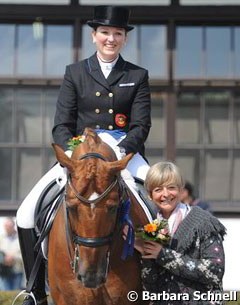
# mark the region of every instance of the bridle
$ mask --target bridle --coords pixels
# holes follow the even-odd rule
[[[65,209],[64,207],[65,213],[65,225],[67,238],[69,257],[70,255],[70,261],[73,272],[76,272],[77,264],[78,260],[80,259],[79,255],[79,251],[78,246],[82,245],[86,247],[100,247],[111,244],[113,237],[113,232],[106,236],[100,237],[83,237],[73,233],[70,227],[69,220],[69,214],[67,205],[66,200],[64,201]],[[117,175],[113,181],[97,198],[90,200],[81,195],[76,189],[73,185],[71,180],[71,176],[69,173],[68,177],[67,182],[69,186],[73,192],[76,198],[82,203],[88,205],[92,208],[109,194],[117,184],[120,188],[120,194],[123,194],[123,185],[122,181]],[[79,157],[78,160],[93,158],[100,159],[104,161],[109,161],[104,156],[100,154],[95,152],[90,152],[92,153],[87,153]],[[74,254],[74,258],[72,258],[70,247],[71,241],[75,245]],[[120,203],[124,200],[119,197]],[[110,253],[108,250],[108,257]]]
[[[75,196],[82,202],[86,204],[94,205],[99,202],[110,193],[111,190],[115,187],[118,182],[118,178],[116,176],[116,178],[107,188],[103,193],[99,195],[96,199],[90,200],[82,196],[75,188],[72,184],[71,180],[71,176],[69,173],[68,178],[68,184],[72,190]],[[107,160],[105,157],[98,153],[87,153],[80,157],[78,160],[80,160],[92,158],[96,158],[100,159],[104,161],[108,161]]]

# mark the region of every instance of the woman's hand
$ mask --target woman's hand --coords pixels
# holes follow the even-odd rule
[[[158,256],[162,248],[162,245],[156,242],[150,241],[145,241],[143,247],[143,253],[142,258],[147,259],[156,259]]]
[[[139,237],[135,237],[134,247],[137,251],[141,253],[141,255],[144,255],[144,241],[143,239]]]

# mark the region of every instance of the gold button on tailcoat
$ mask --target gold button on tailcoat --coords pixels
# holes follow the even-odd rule
[[[126,137],[122,143],[127,152],[139,152],[143,155],[144,149],[143,145],[148,135],[151,123],[150,118],[150,94],[148,82],[148,71],[126,61],[120,56],[113,69],[106,80],[103,74],[99,62],[95,53],[93,56],[77,63],[72,64],[66,67],[65,76],[60,90],[54,124],[53,133],[54,141],[58,144],[67,149],[67,143],[72,133],[77,134],[82,134],[86,126],[94,129],[113,130],[119,130],[127,133],[131,127],[131,137]]]

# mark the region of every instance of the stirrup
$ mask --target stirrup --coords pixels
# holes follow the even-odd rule
[[[33,296],[28,295],[24,298],[23,305],[48,305],[47,298],[47,296],[44,297],[39,300],[36,301],[36,300],[35,296],[33,299]]]
[[[31,304],[28,305],[48,305],[47,299],[47,295],[46,295],[42,298],[40,300],[36,300],[36,298],[33,292],[27,292],[26,290],[22,290],[15,298],[12,303],[12,305],[14,305],[16,301],[20,296],[25,295],[26,295],[23,301],[23,305],[24,305],[24,302],[28,300],[33,301],[32,303],[34,304],[29,303]]]

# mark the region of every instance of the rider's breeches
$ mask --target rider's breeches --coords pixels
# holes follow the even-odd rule
[[[67,170],[58,163],[48,171],[38,182],[23,201],[19,208],[17,212],[16,218],[17,224],[20,228],[34,228],[34,213],[36,205],[41,194],[48,184],[53,181],[56,180],[59,186],[59,190],[66,184],[67,178]],[[138,152],[128,163],[127,169],[131,174],[133,176],[145,181],[146,174],[149,168],[149,166],[142,156]],[[108,134],[100,133],[99,136],[112,147],[116,146],[122,139],[117,140],[112,137]],[[123,179],[125,180],[125,175],[123,175]]]
[[[16,219],[17,225],[21,228],[34,228],[34,213],[37,202],[40,196],[43,191],[51,181],[57,180],[60,189],[63,183],[65,184],[66,182],[66,176],[67,170],[58,163],[50,169],[37,183],[23,201],[19,208],[17,212]]]

